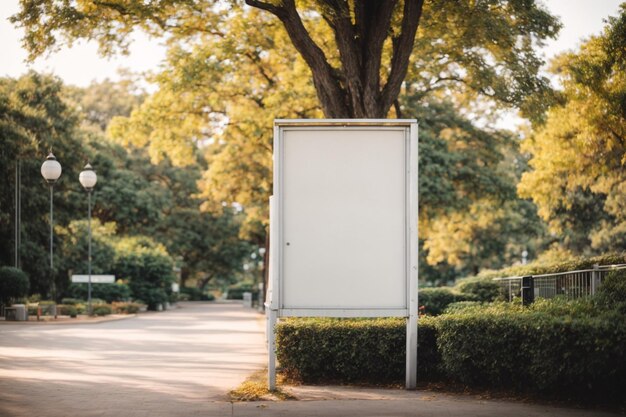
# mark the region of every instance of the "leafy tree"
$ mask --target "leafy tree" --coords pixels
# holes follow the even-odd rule
[[[552,231],[563,236],[562,245],[578,254],[590,251],[623,250],[626,244],[625,192],[626,178],[624,174],[626,141],[626,5],[622,5],[620,15],[609,19],[602,35],[593,37],[582,45],[580,51],[561,55],[553,64],[553,70],[559,75],[563,86],[561,103],[550,109],[545,125],[538,127],[523,146],[532,156],[530,163],[533,170],[523,175],[519,188],[520,195],[532,198],[539,208],[539,213],[549,224]]]
[[[145,302],[150,310],[155,310],[159,304],[163,304],[168,301],[171,293],[171,284],[174,280],[172,269],[173,261],[167,252],[164,246],[147,237],[134,237],[132,238],[123,238],[116,242],[115,248],[116,252],[114,269],[116,277],[127,280],[134,298]]]
[[[137,84],[130,74],[123,73],[123,78],[119,81],[113,81],[106,79],[100,82],[93,82],[86,88],[70,86],[65,86],[64,90],[64,94],[78,110],[83,118],[83,123],[87,128],[91,128],[104,132],[112,118],[118,116],[129,116],[132,110],[140,105],[143,101],[145,97],[145,93],[137,86]]]
[[[560,26],[553,17],[533,1],[451,2],[443,0],[426,2],[422,0],[338,1],[321,0],[297,2],[293,0],[274,1],[246,0],[247,4],[277,17],[289,39],[310,70],[318,98],[327,117],[385,117],[401,91],[402,84],[416,56],[424,57],[416,63],[430,62],[443,71],[432,72],[432,83],[461,82],[488,95],[506,91],[509,101],[516,104],[524,102],[529,91],[538,92],[545,90],[547,83],[536,76],[540,61],[534,54],[533,44],[555,34]],[[191,46],[199,39],[224,36],[223,24],[236,15],[243,17],[242,24],[261,28],[259,13],[242,12],[237,3],[230,1],[218,8],[210,1],[163,0],[155,2],[130,1],[57,3],[52,0],[22,0],[22,10],[11,19],[26,29],[24,44],[33,58],[57,46],[60,40],[68,42],[84,37],[98,39],[103,52],[108,53],[128,47],[128,34],[138,27],[154,35],[168,34],[170,44],[182,43]],[[477,78],[491,83],[473,83]],[[254,50],[259,45],[251,44],[250,49]]]
[[[27,0],[14,20],[27,29],[25,41],[34,57],[54,47],[59,42],[90,36],[98,40],[105,54],[127,47],[127,34],[138,26],[154,35],[168,35],[169,54],[164,70],[154,77],[160,89],[128,118],[115,118],[108,130],[123,145],[147,146],[153,163],[169,158],[175,164],[195,164],[197,145],[205,148],[208,167],[199,185],[205,208],[219,214],[223,203],[240,205],[246,217],[242,233],[259,245],[265,245],[268,197],[271,192],[271,124],[274,118],[351,117],[418,116],[422,127],[435,124],[434,133],[421,142],[421,169],[434,175],[422,175],[422,220],[442,220],[453,211],[467,210],[473,203],[492,193],[497,202],[513,198],[514,180],[498,167],[504,158],[505,135],[483,129],[458,116],[459,112],[485,114],[501,106],[521,108],[526,115],[540,120],[542,106],[550,102],[548,81],[537,75],[541,62],[533,48],[559,31],[559,22],[533,1],[454,2],[442,1],[401,1],[273,2],[247,1],[255,8],[242,8],[230,3],[220,8],[202,1],[190,3],[181,1],[100,3],[86,7],[82,2],[59,5],[49,0],[30,8],[32,0]]]
[[[49,271],[49,189],[40,173],[40,166],[49,151],[53,150],[62,165],[63,173],[54,187],[54,221],[56,225],[65,225],[71,219],[78,215],[80,204],[74,193],[79,192],[78,173],[84,164],[85,150],[80,141],[77,114],[64,102],[61,82],[56,78],[31,72],[17,79],[0,78],[0,135],[2,145],[0,149],[0,171],[5,181],[0,181],[0,264],[13,265],[15,260],[14,245],[14,206],[16,162],[20,160],[21,172],[21,238],[20,265],[31,279],[31,291],[43,294],[50,294],[54,276],[58,279],[59,253],[55,251],[55,271]],[[59,248],[59,238],[55,236],[55,246]]]

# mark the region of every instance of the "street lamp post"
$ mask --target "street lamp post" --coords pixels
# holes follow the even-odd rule
[[[92,315],[91,296],[91,263],[92,259],[91,252],[91,194],[97,181],[97,176],[91,165],[88,162],[79,176],[79,180],[81,184],[87,192],[88,196],[88,314]]]
[[[52,274],[53,272],[53,187],[60,176],[62,172],[62,168],[60,164],[51,151],[41,166],[41,174],[48,184],[50,189],[50,268]],[[52,288],[53,296],[56,300],[56,291],[54,279],[54,273],[52,276]]]

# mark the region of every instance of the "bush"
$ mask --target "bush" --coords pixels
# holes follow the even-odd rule
[[[58,305],[57,306],[57,314],[60,315],[64,315],[72,317],[76,317],[78,313],[78,312],[77,308],[73,305],[60,304]]]
[[[120,240],[116,247],[115,275],[129,280],[129,285],[133,297],[146,303],[149,310],[156,310],[158,305],[165,305],[171,293],[171,283],[175,280],[172,272],[173,262],[163,246],[146,237],[134,237]]]
[[[616,309],[626,313],[626,270],[617,270],[609,273],[604,279],[597,293],[596,298],[598,304],[603,308]]]
[[[454,302],[463,301],[471,301],[475,300],[475,296],[468,294],[464,294],[453,291],[451,288],[443,287],[436,288],[424,288],[419,291],[418,302],[423,313],[434,316],[443,313],[447,306]]]
[[[253,284],[248,282],[249,283],[240,283],[229,286],[227,290],[227,294],[226,299],[231,300],[243,300],[243,292],[248,292],[252,293],[253,301],[257,297],[259,292],[258,289],[254,288]]]
[[[626,324],[623,316],[613,314],[589,315],[589,309],[594,309],[589,301],[570,303],[560,300],[555,303],[545,302],[526,310],[516,306],[491,306],[485,309],[468,309],[458,314],[443,315],[437,318],[437,341],[443,370],[447,376],[460,382],[472,386],[512,388],[521,391],[555,395],[563,398],[572,398],[584,396],[598,400],[623,401],[621,391],[626,384]],[[554,315],[560,311],[563,315]]]
[[[129,286],[119,281],[117,283],[111,284],[92,284],[92,291],[91,295],[93,300],[95,298],[105,300],[107,303],[123,301],[128,301],[131,297],[131,292]],[[80,299],[87,300],[88,296],[88,283],[73,283],[68,286],[65,294],[74,299]]]
[[[624,314],[614,309],[602,309],[591,299],[568,301],[562,297],[550,300],[539,300],[529,307],[524,307],[519,303],[490,303],[466,302],[449,305],[450,313],[434,317],[420,317],[418,331],[418,375],[421,382],[449,379],[474,387],[509,389],[567,399],[573,398],[606,403],[626,403],[622,390],[626,383],[626,322]],[[368,383],[399,382],[403,380],[405,369],[405,324],[403,319],[289,319],[277,324],[277,357],[287,376],[307,382],[349,382]]]
[[[200,301],[202,297],[203,293],[201,292],[203,291],[198,288],[194,287],[181,287],[180,290],[180,295],[181,295],[185,294],[187,297],[187,301]]]
[[[374,384],[403,381],[405,372],[406,325],[404,319],[291,319],[280,323],[276,326],[277,346],[277,358],[286,374],[291,377],[307,382],[333,381],[350,382],[369,382]],[[439,362],[436,344],[435,328],[431,319],[420,319],[418,342],[418,372],[421,378],[427,376],[434,377],[438,372]]]
[[[71,298],[63,298],[62,300],[62,304],[69,305],[75,305],[84,303],[85,301],[81,299]]]
[[[500,298],[501,292],[500,285],[491,279],[467,279],[461,281],[455,286],[461,293],[471,295],[475,298],[476,301],[485,302],[490,302]]]
[[[444,312],[446,314],[453,314],[463,312],[468,310],[482,307],[484,305],[480,302],[476,301],[458,301],[460,302],[455,302],[448,305]]]
[[[0,303],[7,304],[13,300],[27,296],[30,285],[28,275],[20,269],[11,267],[4,266],[0,268]]]
[[[126,302],[112,302],[112,308],[116,313],[121,314],[136,314],[141,310],[142,305],[138,303]]]
[[[93,315],[99,316],[103,316],[108,315],[112,313],[112,308],[110,305],[104,304],[101,304],[93,306]]]

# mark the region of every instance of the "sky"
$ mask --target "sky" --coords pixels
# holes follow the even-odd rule
[[[99,56],[95,42],[79,42],[71,48],[64,48],[60,51],[39,59],[30,65],[25,62],[27,54],[22,49],[21,44],[22,30],[14,27],[7,19],[19,10],[19,0],[0,0],[0,76],[18,77],[29,69],[56,74],[66,83],[81,86],[87,86],[94,80],[100,81],[108,78],[114,80],[119,78],[118,70],[124,68],[129,69],[133,72],[153,71],[158,69],[160,62],[165,58],[165,50],[158,40],[152,39],[141,33],[135,34],[129,55],[106,58]],[[591,35],[600,33],[604,25],[603,19],[610,15],[617,15],[621,0],[543,0],[543,4],[554,14],[560,17],[564,26],[558,39],[549,41],[542,52],[547,60],[560,52],[577,48],[583,39]]]

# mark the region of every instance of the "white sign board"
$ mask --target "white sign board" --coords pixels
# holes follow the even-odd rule
[[[417,269],[418,247],[417,227],[418,207],[418,157],[417,124],[416,120],[331,119],[327,120],[276,120],[274,134],[274,192],[270,205],[270,283],[268,294],[269,387],[275,388],[275,341],[273,331],[277,317],[299,316],[360,317],[407,317],[407,388],[415,388],[417,351]]]
[[[115,283],[115,275],[91,275],[91,283]],[[72,275],[71,278],[72,283],[89,283],[89,275]]]
[[[417,126],[415,121],[305,121],[276,121],[274,194],[278,235],[277,292],[279,316],[354,316],[363,317],[394,316],[407,317],[409,308],[409,284],[416,277],[417,251]]]

